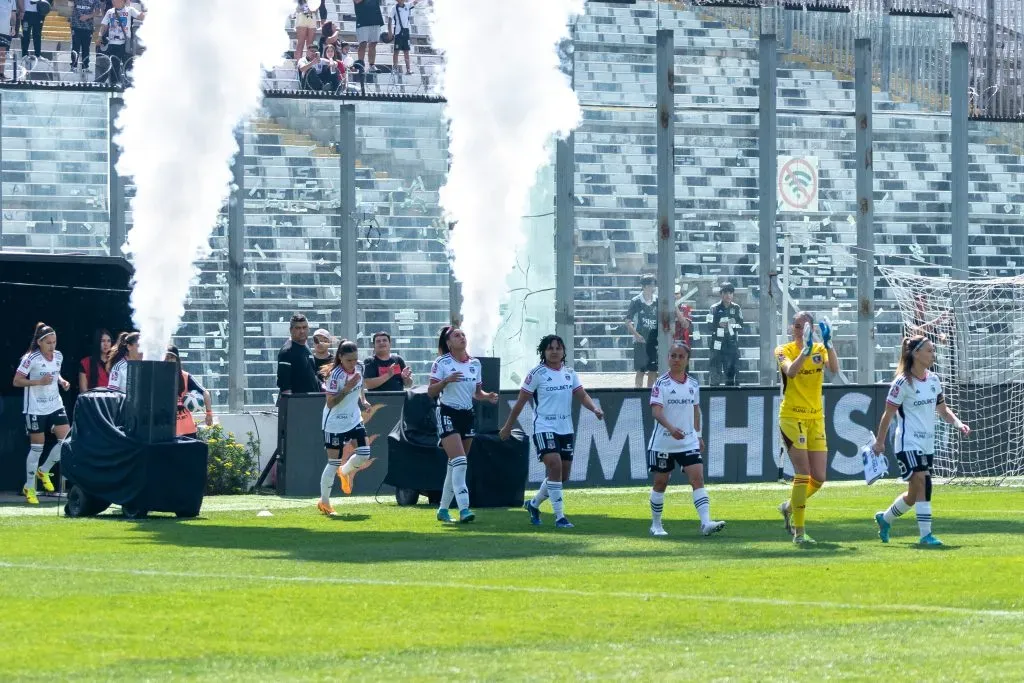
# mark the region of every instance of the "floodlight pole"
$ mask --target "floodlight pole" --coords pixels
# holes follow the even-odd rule
[[[229,205],[227,232],[228,254],[228,356],[229,380],[228,387],[229,409],[236,413],[244,409],[245,374],[244,359],[244,219],[245,213],[244,126],[240,126],[234,135],[238,149],[232,161],[233,187]]]
[[[870,39],[856,39],[855,44],[855,105],[856,135],[857,241],[857,295],[858,299],[857,320],[857,381],[861,384],[872,384],[874,379],[875,332],[874,327],[874,288],[875,284],[874,261],[873,153],[872,86],[872,51]]]
[[[673,336],[675,317],[674,289],[676,268],[675,261],[675,215],[674,134],[675,111],[674,105],[674,31],[660,28],[656,36],[657,114],[656,149],[657,153],[657,242],[658,328],[658,371],[667,371],[667,355]]]
[[[951,104],[952,220],[951,241],[952,263],[951,275],[953,279],[969,279],[968,253],[969,191],[968,162],[968,122],[969,56],[967,42],[954,42],[952,46],[951,63]]]
[[[777,79],[777,40],[774,30],[775,22],[771,21],[770,32],[761,33],[759,41],[759,265],[759,380],[761,384],[778,381],[773,344],[777,336],[778,322],[773,290],[777,266],[777,227],[776,222],[777,200],[777,116],[776,101]],[[783,311],[784,318],[789,312]]]
[[[340,263],[342,275],[341,290],[342,335],[348,340],[356,341],[358,333],[358,231],[356,217],[355,167],[357,150],[355,130],[356,122],[355,104],[342,104],[340,108],[340,147],[339,152],[340,174],[340,208],[341,216]]]

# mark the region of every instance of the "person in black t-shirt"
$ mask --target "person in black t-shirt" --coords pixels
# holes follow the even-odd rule
[[[283,346],[278,355],[277,384],[281,394],[319,393],[322,389],[316,375],[313,357],[306,344],[309,330],[308,321],[303,314],[297,313],[292,316],[290,323],[290,331],[291,339]]]
[[[399,356],[391,353],[391,336],[385,331],[379,331],[373,335],[374,355],[363,362],[363,371],[364,383],[368,391],[400,391],[413,384],[411,368],[407,367],[403,359]]]
[[[321,368],[332,363],[334,359],[334,355],[330,352],[330,345],[332,341],[332,336],[326,329],[320,328],[312,334],[313,344],[312,355],[317,376],[320,377],[320,372]]]
[[[652,349],[649,341],[653,335],[656,340],[658,319],[657,301],[655,297],[656,277],[650,273],[641,277],[642,292],[631,300],[625,317],[626,326],[633,339],[633,352],[636,389],[641,387],[644,374],[647,374],[646,387],[651,388],[657,378],[657,354],[651,354]]]
[[[368,58],[367,72],[373,72],[375,67],[377,43],[385,23],[380,0],[354,0],[354,8],[356,19],[356,32],[358,47],[358,62],[363,63],[364,56]]]

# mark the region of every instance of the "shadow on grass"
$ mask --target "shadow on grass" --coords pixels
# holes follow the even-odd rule
[[[541,557],[631,558],[640,556],[671,557],[702,554],[710,559],[831,558],[855,554],[872,546],[938,552],[956,551],[958,545],[924,549],[917,545],[915,522],[895,526],[893,541],[884,547],[876,535],[877,528],[869,515],[863,520],[810,520],[808,529],[818,542],[815,546],[794,546],[778,519],[728,520],[724,531],[709,537],[701,536],[696,519],[667,519],[668,538],[650,538],[648,519],[590,514],[571,515],[575,529],[555,529],[551,514],[544,514],[542,527],[533,527],[522,509],[482,509],[473,524],[443,524],[432,521],[434,508],[423,507],[422,514],[429,520],[430,532],[381,529],[372,524],[374,515],[341,513],[337,518],[319,517],[311,510],[309,526],[241,525],[219,524],[207,517],[181,524],[167,522],[173,516],[133,522],[133,530],[141,533],[138,542],[261,553],[264,559],[350,563],[479,561]],[[937,522],[936,532],[950,535],[1001,534],[1018,537],[1024,533],[1024,520],[954,518]]]

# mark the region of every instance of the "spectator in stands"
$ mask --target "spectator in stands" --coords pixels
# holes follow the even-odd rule
[[[653,349],[649,342],[652,335],[657,335],[657,302],[655,298],[656,277],[651,274],[644,274],[641,279],[642,291],[631,300],[625,317],[626,326],[633,338],[633,353],[635,376],[635,387],[640,389],[645,372],[647,376],[646,387],[652,387],[657,377],[657,355],[651,355],[651,351],[656,351],[656,341]]]
[[[338,58],[336,47],[332,44],[328,44],[325,48],[322,59],[323,68],[320,74],[323,90],[332,93],[336,92],[342,84],[345,79],[345,68],[342,62]]]
[[[39,11],[39,6],[36,0],[23,0],[24,11],[22,17],[21,50],[23,60],[29,51],[29,45],[31,41],[34,55],[37,59],[41,57],[41,45],[42,37],[41,33],[45,15]]]
[[[302,313],[295,313],[290,319],[290,340],[284,344],[278,355],[277,386],[281,394],[317,393],[321,391],[321,386],[316,374],[313,357],[307,345],[309,329],[308,321]]]
[[[305,89],[316,91],[320,91],[324,89],[324,64],[318,52],[317,46],[313,43],[309,43],[306,47],[306,54],[298,63],[298,70],[301,86]]]
[[[324,55],[325,47],[329,44],[334,45],[336,49],[340,47],[341,39],[341,35],[335,26],[334,21],[326,21],[321,28],[321,36],[318,42],[320,53]]]
[[[296,43],[295,58],[297,62],[302,59],[306,46],[314,45],[316,32],[319,27],[317,12],[310,9],[307,0],[296,0],[295,23]]]
[[[72,70],[77,70],[80,64],[82,71],[88,70],[90,59],[90,50],[95,27],[94,20],[104,15],[102,0],[72,0],[71,15],[72,40],[71,63]]]
[[[17,36],[24,12],[24,0],[0,0],[0,82],[8,80],[4,73],[7,53],[13,37]]]
[[[381,5],[381,0],[354,0],[354,5],[356,17],[356,32],[358,47],[358,55],[357,64],[364,65],[364,56],[368,61],[365,71],[372,72],[375,68],[377,43],[384,26],[384,20]]]
[[[331,334],[326,329],[320,328],[313,333],[313,349],[312,354],[317,377],[321,376],[320,372],[321,368],[333,362],[333,355],[330,349],[332,338]]]
[[[400,73],[398,62],[399,52],[405,52],[406,73],[411,75],[410,46],[411,28],[410,19],[411,11],[417,5],[419,0],[413,0],[407,5],[405,0],[396,0],[396,4],[392,9],[387,21],[387,32],[393,36],[393,69],[394,73]]]
[[[735,287],[726,281],[720,288],[721,301],[710,309],[709,320],[711,325],[710,336],[710,386],[717,386],[723,384],[730,386],[738,386],[737,378],[739,357],[738,332],[743,323],[740,307],[734,301]]]
[[[112,8],[107,11],[101,23],[99,34],[101,50],[105,44],[105,51],[110,60],[110,67],[107,74],[109,84],[116,85],[123,83],[124,65],[127,60],[127,51],[132,35],[133,20],[139,20],[144,19],[145,13],[137,8],[126,4],[126,0],[113,0]]]
[[[692,348],[692,307],[682,302],[682,293],[680,284],[675,286],[676,318],[673,336],[673,341],[680,341]]]
[[[84,393],[98,387],[104,387],[108,385],[109,378],[106,366],[106,360],[112,345],[112,335],[105,329],[100,329],[95,332],[89,356],[81,360],[78,376],[78,385],[80,393]]]
[[[374,355],[363,362],[363,374],[365,387],[371,391],[400,391],[413,384],[411,368],[407,367],[401,356],[391,353],[391,338],[389,333],[385,331],[379,331],[373,335]]]

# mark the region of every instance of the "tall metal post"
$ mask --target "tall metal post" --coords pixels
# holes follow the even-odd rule
[[[987,91],[990,95],[996,92],[995,87],[998,82],[997,72],[998,66],[996,47],[997,35],[996,0],[986,0],[986,17],[987,21],[986,28],[986,85]],[[1002,115],[1002,111],[996,110],[995,115]]]
[[[857,157],[856,176],[857,202],[857,289],[858,301],[857,324],[857,381],[861,384],[872,384],[874,379],[874,286],[875,282],[874,265],[873,154],[872,87],[872,52],[870,39],[856,39],[855,44],[855,81],[856,153]]]
[[[357,150],[355,132],[356,119],[355,104],[340,105],[340,205],[341,217],[340,262],[342,274],[341,296],[342,334],[347,339],[356,341],[358,333],[358,240],[356,214],[355,168]]]
[[[773,294],[773,289],[777,266],[777,227],[776,223],[777,201],[777,123],[776,102],[777,80],[777,41],[775,33],[763,33],[759,41],[759,222],[759,380],[761,384],[776,380],[777,374],[773,351],[773,345],[777,335],[777,319],[778,313]]]
[[[575,201],[574,186],[575,161],[574,156],[574,136],[571,132],[567,138],[556,143],[555,243],[555,311],[556,333],[564,340],[567,362],[572,363],[574,358],[575,312],[574,291],[574,205]]]
[[[115,123],[124,105],[123,100],[119,97],[111,97],[108,101],[108,193],[109,241],[108,248],[110,256],[122,256],[121,248],[126,239],[125,226],[125,208],[124,183],[116,169],[120,155],[120,149],[114,141],[115,133]]]
[[[660,371],[667,370],[667,353],[673,337],[675,318],[674,288],[676,273],[675,254],[676,248],[675,227],[674,126],[675,121],[674,102],[674,31],[660,28],[656,33],[657,115],[656,149],[657,153],[657,271],[659,328],[658,333],[658,366]]]
[[[244,406],[245,377],[244,358],[244,287],[243,283],[244,257],[245,176],[244,171],[244,126],[239,126],[235,138],[238,149],[232,162],[233,188],[229,203],[227,233],[228,255],[228,327],[229,409],[233,412],[240,412]]]
[[[880,55],[880,89],[884,92],[890,92],[890,87],[892,64],[892,19],[890,13],[892,6],[892,0],[885,0],[883,7],[884,13],[882,17]]]
[[[966,42],[954,42],[952,46],[951,65],[951,136],[952,186],[952,242],[951,247],[952,263],[951,276],[955,279],[968,279],[968,231],[969,209],[968,174],[968,69],[969,61],[968,46]]]

